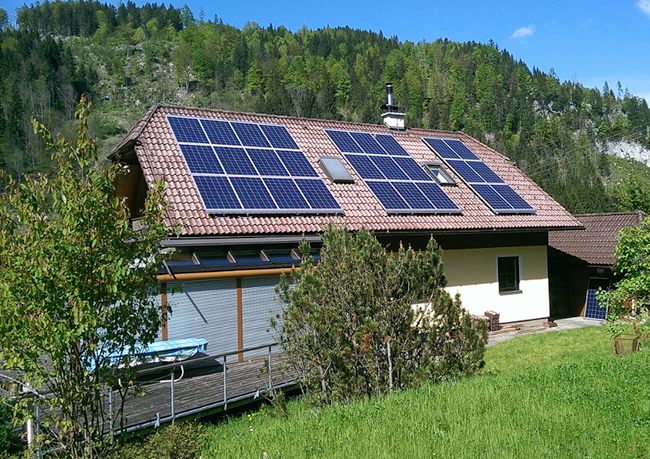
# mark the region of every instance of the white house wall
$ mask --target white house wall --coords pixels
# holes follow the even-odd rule
[[[549,317],[549,296],[546,246],[524,246],[520,247],[446,250],[443,255],[444,271],[448,282],[447,291],[453,296],[460,292],[463,305],[471,314],[482,315],[487,309],[500,313],[500,322],[511,322],[545,318]],[[504,293],[500,295],[497,275],[497,256],[520,256],[520,292]]]

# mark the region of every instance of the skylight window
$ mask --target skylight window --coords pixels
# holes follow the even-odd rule
[[[437,181],[439,185],[444,186],[455,186],[456,183],[448,172],[444,169],[440,163],[431,162],[429,163],[425,163],[424,165],[426,169],[433,178]]]
[[[354,183],[354,179],[345,167],[339,158],[333,157],[319,157],[319,163],[326,174],[332,181],[334,183]]]

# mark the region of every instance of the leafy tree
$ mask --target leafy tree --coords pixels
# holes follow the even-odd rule
[[[446,280],[442,272],[441,251],[432,238],[424,252],[400,247],[396,253],[388,253],[366,228],[352,233],[341,227],[329,226],[324,235],[324,252],[318,265],[309,255],[310,249],[306,243],[300,248],[304,255],[300,270],[294,270],[290,279],[284,276],[276,289],[286,308],[273,324],[287,352],[289,365],[304,378],[300,381],[307,394],[322,402],[348,401],[354,398],[388,393],[397,388],[415,386],[426,380],[470,374],[482,366],[487,334],[485,323],[473,321],[461,305],[459,297],[452,299],[444,289]]]
[[[164,209],[160,182],[150,194],[145,205],[146,231],[132,231],[126,208],[114,195],[114,181],[124,171],[117,163],[103,168],[97,161],[97,144],[88,134],[89,101],[83,95],[77,110],[78,126],[75,139],[54,138],[42,124],[34,120],[34,130],[41,135],[52,153],[53,173],[49,176],[25,177],[21,183],[11,179],[0,201],[0,360],[4,369],[18,370],[23,381],[33,387],[46,418],[40,424],[49,430],[48,439],[44,433],[40,441],[57,442],[69,457],[100,457],[104,435],[116,426],[110,424],[105,402],[107,385],[119,388],[123,400],[133,379],[128,368],[120,369],[110,365],[108,354],[118,351],[132,353],[137,343],[146,344],[154,341],[161,322],[161,312],[152,294],[157,290],[156,272],[162,257],[157,251],[159,241],[167,233],[162,220]],[[19,421],[33,417],[32,400],[24,398],[14,412]],[[118,405],[112,418],[117,421],[121,409]]]
[[[624,211],[633,211],[641,210],[649,214],[650,214],[650,191],[646,183],[643,182],[633,175],[630,175],[627,179],[622,181],[619,185],[616,192],[616,197],[618,201],[619,208]]]
[[[617,318],[626,310],[626,306],[630,300],[634,300],[638,307],[643,307],[643,303],[650,295],[650,217],[644,220],[640,226],[624,228],[620,230],[614,255],[616,259],[614,270],[615,274],[622,276],[621,280],[615,284],[612,290],[599,292],[599,300],[607,302],[611,307],[611,317]]]

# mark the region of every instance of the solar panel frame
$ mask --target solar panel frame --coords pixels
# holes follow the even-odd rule
[[[365,132],[344,131],[325,129],[326,134],[374,195],[388,213],[460,213],[463,211],[444,192],[440,187],[391,135]],[[437,191],[432,191],[437,186]]]
[[[207,212],[221,214],[342,214],[343,210],[284,125],[256,123],[219,119],[167,115],[168,121]]]
[[[476,194],[482,201],[496,213],[534,213],[537,211],[495,172],[477,156],[459,139],[447,139],[422,137],[423,142],[431,148]]]

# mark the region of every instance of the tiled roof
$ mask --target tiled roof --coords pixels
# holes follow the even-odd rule
[[[549,246],[583,260],[591,265],[608,266],[613,266],[615,260],[613,255],[618,233],[621,228],[639,225],[646,216],[645,212],[624,212],[574,215],[583,225],[585,230],[549,231]]]
[[[119,154],[133,145],[148,184],[162,177],[166,183],[166,198],[171,206],[168,224],[173,227],[180,224],[182,236],[278,234],[295,234],[319,232],[334,218],[342,219],[352,230],[363,226],[379,232],[396,231],[516,230],[577,228],[581,224],[513,164],[508,158],[465,134],[418,129],[410,129],[404,132],[389,131],[385,126],[344,122],[241,113],[184,107],[156,105],[149,109],[113,151]],[[320,175],[344,211],[344,217],[318,216],[255,216],[227,217],[210,215],[205,210],[191,176],[165,116],[168,114],[284,125]],[[354,184],[333,184],[317,164],[319,156],[336,156],[348,164],[325,133],[323,129],[338,129],[391,134],[419,162],[441,160],[422,142],[421,137],[428,136],[460,139],[530,204],[537,210],[534,214],[496,215],[458,178],[458,187],[445,187],[444,191],[460,206],[463,212],[457,215],[389,215],[352,168],[348,167],[355,180]]]

